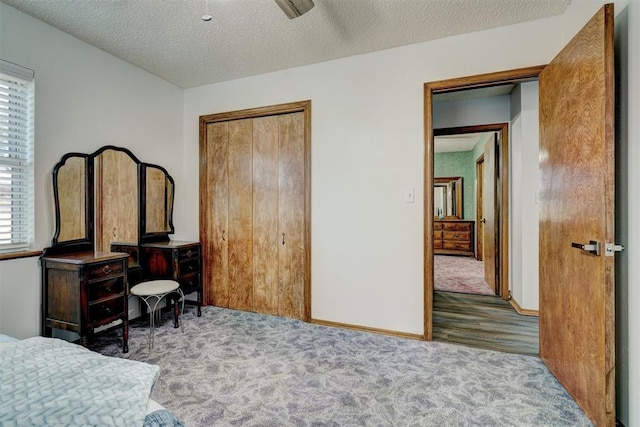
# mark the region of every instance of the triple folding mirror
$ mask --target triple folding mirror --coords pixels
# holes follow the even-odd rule
[[[172,216],[174,193],[174,181],[163,167],[141,162],[128,149],[106,145],[92,154],[72,153],[66,154],[54,168],[53,176],[56,228],[51,246],[71,246],[81,250],[108,251],[112,242],[138,243],[168,239],[168,235],[174,232]]]

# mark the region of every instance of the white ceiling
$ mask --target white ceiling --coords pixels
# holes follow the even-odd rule
[[[516,85],[514,84],[502,84],[500,85],[480,88],[441,93],[435,94],[433,97],[433,103],[466,99],[482,98],[507,95],[512,92]]]
[[[316,6],[303,16],[289,21],[274,0],[0,0],[5,3],[181,87],[187,88],[310,64],[420,42],[563,14],[570,0],[314,0]],[[206,9],[206,1],[212,20],[207,23],[200,19]]]
[[[434,136],[434,153],[450,152],[471,151],[478,142],[486,142],[495,132],[482,132],[480,133],[471,133],[455,135],[439,136]]]

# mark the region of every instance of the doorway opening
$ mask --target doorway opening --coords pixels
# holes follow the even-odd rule
[[[500,234],[504,231],[500,224],[508,224],[509,217],[508,202],[509,141],[508,130],[509,123],[503,123],[434,129],[434,290],[487,295],[498,295],[505,300],[509,298],[508,276],[501,266],[508,266],[508,239],[502,239]],[[459,208],[454,210],[445,209],[446,215],[438,215],[448,203],[443,199],[440,187],[444,175],[454,175],[460,188],[457,194]]]
[[[493,160],[483,152],[473,157],[470,167],[474,178],[474,185],[470,191],[472,206],[464,219],[474,223],[473,258],[485,264],[484,274],[494,296],[467,295],[440,292],[434,287],[435,256],[439,256],[435,236],[440,226],[436,217],[427,214],[434,212],[436,195],[430,191],[425,191],[424,227],[425,231],[425,339],[434,340],[434,322],[439,322],[448,314],[434,313],[434,302],[451,307],[460,304],[492,305],[508,311],[517,317],[495,328],[498,334],[517,329],[510,326],[514,321],[523,320],[524,335],[532,335],[526,339],[535,345],[536,350],[527,349],[524,353],[531,354],[537,351],[537,319],[518,315],[510,304],[509,267],[509,214],[509,124],[505,122],[486,124],[475,126],[457,126],[435,128],[441,124],[434,120],[434,102],[441,93],[462,97],[468,96],[472,92],[484,91],[490,93],[502,86],[534,81],[544,66],[522,69],[429,83],[425,83],[425,189],[431,189],[438,176],[437,171],[435,142],[438,137],[483,132],[489,132],[494,138],[496,149]],[[491,195],[480,183],[495,178]],[[493,212],[486,212],[487,200],[495,197],[495,202]],[[487,216],[494,214],[494,219],[487,228]],[[487,234],[495,237],[484,239]],[[495,159],[495,167],[489,163]],[[487,173],[490,169],[495,177]]]

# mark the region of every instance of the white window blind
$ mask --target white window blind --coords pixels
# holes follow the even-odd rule
[[[34,111],[34,75],[33,71],[0,59],[0,253],[16,251],[29,248],[33,241],[34,204],[33,181]]]

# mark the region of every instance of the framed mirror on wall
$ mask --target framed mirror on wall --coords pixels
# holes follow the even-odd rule
[[[461,219],[463,214],[463,194],[462,177],[434,177],[434,217],[437,219]]]

